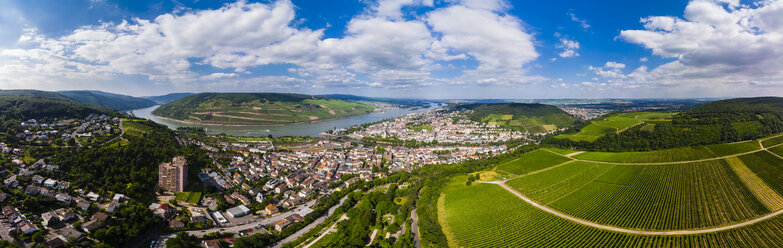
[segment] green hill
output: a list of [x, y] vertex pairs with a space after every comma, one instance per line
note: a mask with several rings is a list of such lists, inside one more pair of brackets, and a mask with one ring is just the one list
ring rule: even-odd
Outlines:
[[193, 93], [171, 93], [169, 94], [157, 96], [151, 96], [141, 97], [143, 98], [151, 100], [158, 104], [165, 104], [182, 98], [188, 96], [195, 94]]
[[35, 97], [51, 99], [52, 100], [69, 101], [73, 100], [63, 95], [58, 93], [45, 91], [35, 90], [0, 90], [0, 96], [7, 96], [30, 97]]
[[670, 148], [726, 143], [750, 140], [778, 133], [783, 132], [783, 98], [773, 97], [760, 97], [758, 98], [740, 98], [715, 101], [698, 106], [672, 116], [671, 121], [665, 121], [655, 122], [654, 128], [650, 128], [645, 125], [634, 126], [623, 132], [606, 134], [590, 142], [583, 140], [558, 139], [554, 138], [545, 140], [545, 143], [566, 148], [576, 148], [594, 151], [641, 151]]
[[90, 114], [100, 114], [115, 115], [117, 113], [109, 109], [80, 103], [69, 99], [61, 100], [46, 98], [38, 96], [12, 96], [6, 95], [0, 97], [0, 120], [16, 119], [23, 120], [34, 118], [49, 118], [72, 117], [84, 117]]
[[671, 118], [674, 113], [668, 112], [627, 112], [625, 113], [615, 113], [592, 121], [586, 126], [580, 129], [578, 133], [568, 134], [563, 134], [556, 136], [559, 138], [565, 138], [577, 141], [593, 141], [607, 134], [623, 132], [637, 126], [641, 126], [641, 131], [652, 131], [658, 123], [671, 121]]
[[58, 93], [79, 102], [109, 108], [116, 110], [126, 110], [150, 107], [156, 105], [154, 101], [147, 99], [141, 98], [118, 94], [109, 93], [100, 91], [60, 91]]
[[481, 103], [479, 104], [468, 104], [458, 105], [453, 108], [457, 110], [472, 110], [473, 112], [468, 114], [468, 118], [475, 121], [506, 127], [517, 130], [526, 130], [532, 133], [541, 133], [570, 126], [576, 121], [576, 119], [555, 106], [540, 104], [506, 103]]
[[341, 100], [325, 97], [296, 94], [274, 93], [202, 93], [184, 97], [161, 106], [152, 112], [156, 116], [202, 124], [233, 125], [265, 125], [312, 121], [322, 119], [328, 119], [368, 113], [373, 111], [375, 107], [367, 102]]

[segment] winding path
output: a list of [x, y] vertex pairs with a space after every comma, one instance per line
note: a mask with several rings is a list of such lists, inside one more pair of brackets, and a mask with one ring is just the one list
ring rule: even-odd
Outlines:
[[783, 213], [783, 209], [771, 213], [748, 221], [725, 226], [704, 229], [684, 230], [660, 231], [650, 231], [640, 230], [621, 228], [613, 226], [604, 225], [574, 217], [560, 212], [538, 203], [524, 196], [515, 190], [505, 185], [504, 181], [494, 181], [492, 182], [480, 182], [482, 183], [497, 184], [524, 201], [533, 206], [539, 209], [561, 218], [584, 225], [604, 230], [630, 234], [640, 235], [663, 236], [689, 235], [709, 233], [723, 231], [742, 227], [754, 224], [777, 216]]

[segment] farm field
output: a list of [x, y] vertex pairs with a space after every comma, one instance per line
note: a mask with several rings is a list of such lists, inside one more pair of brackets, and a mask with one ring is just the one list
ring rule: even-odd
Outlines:
[[[557, 138], [565, 138], [577, 141], [593, 141], [607, 134], [614, 133], [619, 133], [637, 125], [643, 124], [648, 121], [652, 122], [669, 121], [674, 113], [664, 112], [628, 112], [626, 113], [616, 113], [594, 120], [592, 120], [590, 124], [584, 127], [577, 134], [566, 134], [558, 135]], [[650, 131], [655, 128], [653, 123], [644, 127]]]
[[520, 156], [519, 158], [500, 165], [496, 168], [503, 171], [518, 175], [526, 174], [526, 173], [542, 169], [569, 161], [572, 160], [571, 159], [543, 150], [537, 150]]
[[[546, 148], [527, 153], [498, 166], [498, 172], [507, 171], [516, 174], [503, 177], [481, 177], [482, 181], [499, 180], [508, 190], [498, 185], [480, 182], [465, 186], [466, 176], [455, 177], [442, 191], [441, 222], [452, 246], [469, 247], [520, 247], [544, 245], [548, 247], [661, 247], [778, 247], [783, 244], [783, 215], [778, 215], [783, 208], [783, 159], [771, 153], [782, 149], [762, 150], [758, 140], [744, 142], [636, 153], [601, 153], [589, 152], [574, 155], [572, 159], [563, 155], [578, 152], [573, 150]], [[762, 143], [772, 146], [783, 140], [770, 141], [762, 139]], [[531, 200], [526, 202], [509, 191], [514, 191]], [[684, 231], [689, 234], [661, 234], [669, 231]], [[711, 230], [706, 233], [691, 233], [697, 230]], [[630, 164], [618, 164], [603, 161], [616, 161]], [[585, 157], [602, 161], [589, 162]], [[714, 228], [732, 226], [725, 230]]]
[[709, 234], [678, 236], [658, 236], [636, 235], [607, 231], [575, 223], [555, 216], [532, 206], [497, 185], [491, 184], [476, 184], [465, 186], [465, 177], [458, 177], [443, 190], [444, 197], [442, 225], [455, 244], [461, 247], [778, 247], [783, 245], [783, 217], [777, 217], [748, 226]]
[[696, 147], [677, 148], [646, 152], [625, 152], [621, 153], [603, 152], [587, 152], [575, 155], [574, 158], [595, 161], [625, 163], [655, 163], [672, 162], [689, 161], [727, 156], [737, 154], [749, 152], [761, 149], [756, 140], [736, 143], [712, 145]]

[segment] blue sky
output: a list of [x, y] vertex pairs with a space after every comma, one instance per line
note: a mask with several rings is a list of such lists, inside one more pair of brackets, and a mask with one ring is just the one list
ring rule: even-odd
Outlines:
[[132, 1], [86, 0], [82, 1], [0, 0], [0, 88], [32, 88], [46, 90], [94, 89], [140, 96], [179, 92], [290, 92], [314, 94], [339, 93], [372, 96], [436, 98], [617, 98], [640, 97], [721, 97], [779, 95], [783, 94], [783, 1], [696, 0], [692, 1], [534, 1], [458, 0], [208, 1]]

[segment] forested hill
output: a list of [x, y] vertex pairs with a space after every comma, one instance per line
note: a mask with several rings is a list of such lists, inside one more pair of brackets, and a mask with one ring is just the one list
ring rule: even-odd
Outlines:
[[23, 120], [34, 118], [38, 118], [85, 117], [90, 114], [97, 114], [118, 115], [115, 111], [105, 108], [89, 105], [66, 99], [60, 100], [52, 99], [39, 96], [18, 96], [0, 95], [0, 120], [16, 119]]
[[704, 104], [674, 115], [670, 123], [657, 123], [652, 130], [646, 130], [638, 126], [618, 134], [610, 134], [603, 136], [592, 142], [550, 138], [543, 142], [555, 146], [597, 151], [639, 151], [734, 142], [756, 139], [766, 136], [783, 132], [783, 98], [775, 97], [760, 97], [758, 98], [742, 98], [721, 100]]
[[158, 104], [165, 104], [182, 98], [188, 96], [193, 95], [193, 93], [172, 93], [168, 94], [159, 96], [151, 96], [141, 97], [143, 98], [151, 100]]
[[760, 113], [783, 113], [783, 98], [779, 97], [757, 97], [753, 98], [739, 98], [715, 101], [703, 104], [687, 110], [686, 113], [692, 114], [715, 113], [730, 113], [737, 112]]
[[269, 93], [202, 93], [184, 97], [161, 106], [151, 113], [163, 117], [204, 124], [263, 125], [310, 121], [362, 114], [373, 111], [375, 107], [367, 102], [342, 100], [325, 97], [299, 94]]
[[454, 110], [472, 110], [472, 113], [468, 114], [468, 118], [472, 120], [489, 124], [507, 127], [514, 129], [527, 130], [533, 133], [539, 133], [571, 126], [577, 120], [562, 110], [554, 106], [542, 104], [508, 103], [480, 103], [476, 104], [465, 104], [453, 106]]
[[104, 107], [116, 110], [129, 110], [150, 107], [157, 104], [153, 101], [148, 99], [99, 91], [60, 91], [58, 93], [76, 101], [83, 103]]

